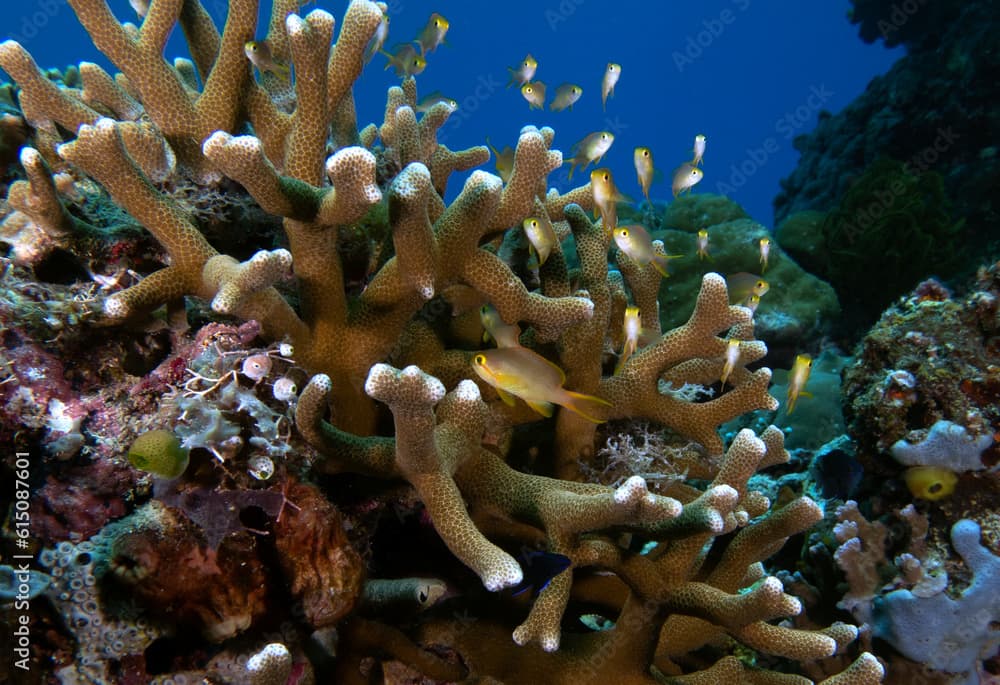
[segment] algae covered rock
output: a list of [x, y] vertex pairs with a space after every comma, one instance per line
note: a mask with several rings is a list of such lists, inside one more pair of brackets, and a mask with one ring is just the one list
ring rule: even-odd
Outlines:
[[771, 288], [762, 298], [755, 318], [757, 335], [773, 344], [792, 344], [799, 340], [827, 332], [841, 311], [836, 294], [830, 285], [805, 271], [772, 239], [767, 269], [761, 274], [759, 240], [772, 237], [766, 227], [745, 217], [708, 226], [710, 259], [700, 259], [696, 253], [696, 233], [673, 229], [657, 232], [656, 238], [663, 240], [668, 254], [684, 254], [683, 258], [670, 260], [671, 277], [663, 280], [660, 290], [661, 322], [665, 330], [684, 323], [690, 312], [690, 303], [697, 294], [702, 274], [711, 271], [721, 273], [731, 281], [736, 274], [762, 275]]

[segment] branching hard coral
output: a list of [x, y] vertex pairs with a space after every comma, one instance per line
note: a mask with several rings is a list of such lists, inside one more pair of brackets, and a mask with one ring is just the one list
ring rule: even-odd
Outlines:
[[[333, 46], [335, 19], [322, 9], [301, 16], [295, 0], [275, 1], [266, 38], [276, 57], [294, 69], [293, 95], [264, 74], [258, 84], [242, 47], [255, 36], [257, 0], [233, 0], [221, 35], [198, 0], [155, 0], [138, 29], [118, 22], [104, 0], [69, 0], [86, 30], [121, 73], [112, 76], [89, 64], [80, 68], [83, 91], [61, 87], [44, 76], [20, 44], [0, 43], [0, 65], [18, 81], [26, 121], [35, 129], [35, 150], [23, 153], [28, 178], [11, 197], [42, 228], [61, 237], [87, 231], [55, 194], [49, 167], [91, 177], [162, 246], [164, 266], [103, 300], [106, 325], [138, 321], [153, 310], [192, 297], [212, 304], [201, 316], [225, 315], [259, 322], [241, 343], [256, 334], [292, 349], [304, 376], [273, 381], [274, 408], [255, 395], [272, 380], [270, 351], [234, 359], [199, 335], [208, 362], [199, 366], [197, 352], [172, 360], [174, 427], [197, 452], [184, 472], [132, 517], [138, 524], [107, 529], [113, 576], [158, 615], [168, 617], [170, 606], [214, 641], [250, 630], [274, 600], [273, 571], [257, 549], [267, 544], [301, 609], [295, 625], [337, 629], [336, 681], [361, 682], [361, 663], [389, 655], [438, 680], [474, 682], [703, 682], [723, 676], [738, 682], [807, 682], [748, 667], [727, 655], [729, 641], [778, 658], [809, 661], [844, 651], [857, 635], [852, 626], [803, 631], [775, 622], [800, 613], [800, 604], [762, 562], [821, 516], [817, 504], [803, 497], [777, 507], [747, 484], [758, 469], [788, 460], [780, 430], [741, 431], [725, 450], [719, 425], [749, 411], [778, 406], [768, 392], [770, 369], [747, 370], [766, 355], [748, 308], [731, 305], [723, 277], [707, 273], [687, 323], [664, 333], [657, 324], [659, 273], [618, 250], [609, 263], [609, 228], [588, 218], [595, 200], [589, 184], [561, 194], [547, 188], [548, 175], [564, 163], [551, 128], [522, 127], [505, 178], [475, 169], [453, 201], [443, 199], [450, 177], [489, 160], [485, 146], [453, 151], [438, 142], [438, 133], [456, 108], [444, 101], [418, 116], [415, 79], [389, 89], [383, 121], [358, 131], [352, 88], [387, 7], [364, 0], [351, 1]], [[536, 594], [523, 616], [499, 611], [460, 625], [429, 607], [417, 628], [388, 626], [374, 602], [365, 618], [354, 611], [365, 569], [351, 543], [375, 544], [332, 504], [347, 496], [339, 475], [406, 482], [446, 550], [490, 592], [518, 586], [530, 570], [517, 546], [561, 560], [552, 578], [532, 580]], [[634, 473], [612, 486], [578, 480], [595, 451], [596, 425], [568, 411], [546, 425], [524, 402], [508, 406], [469, 366], [480, 337], [476, 311], [488, 302], [502, 321], [523, 331], [517, 342], [565, 371], [565, 389], [602, 398], [597, 420], [642, 418], [700, 444], [708, 460], [683, 467], [708, 485], [670, 480], [656, 494]], [[176, 185], [212, 186], [224, 176], [241, 185], [261, 210], [281, 221], [284, 237], [231, 255], [170, 192]], [[528, 216], [552, 223], [556, 237], [573, 233], [576, 261], [558, 241], [538, 271], [512, 243]], [[625, 307], [632, 302], [646, 312], [650, 341], [607, 376], [609, 341], [618, 341]], [[294, 641], [265, 648], [246, 665], [251, 681], [293, 679]], [[582, 584], [607, 618], [607, 631], [566, 631]], [[831, 683], [879, 683], [881, 667], [865, 654]], [[515, 469], [520, 439], [552, 466], [558, 479]], [[183, 27], [193, 61], [168, 62], [161, 53], [175, 23]], [[663, 389], [707, 386], [719, 380], [733, 343], [740, 361], [726, 368], [725, 391], [708, 399]], [[327, 492], [299, 480], [310, 468], [331, 478]], [[261, 508], [267, 520], [256, 528], [239, 518], [245, 507]], [[293, 406], [298, 433], [277, 429]], [[170, 555], [189, 561], [185, 574], [167, 568]], [[467, 606], [476, 607], [483, 588], [469, 587]], [[463, 313], [456, 290], [478, 303]], [[250, 457], [282, 457], [265, 469]], [[259, 482], [271, 477], [281, 485], [265, 490]]]

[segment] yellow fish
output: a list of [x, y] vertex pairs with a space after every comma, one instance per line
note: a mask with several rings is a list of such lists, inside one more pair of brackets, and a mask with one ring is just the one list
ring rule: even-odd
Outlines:
[[480, 320], [484, 328], [483, 341], [488, 343], [490, 339], [495, 340], [498, 348], [520, 347], [519, 338], [521, 331], [517, 324], [508, 324], [504, 322], [497, 310], [489, 304], [485, 304], [480, 309]]
[[382, 11], [382, 15], [380, 22], [368, 43], [365, 50], [363, 59], [365, 64], [369, 64], [375, 54], [381, 51], [388, 36], [389, 24], [388, 8], [386, 3], [376, 3]]
[[731, 304], [746, 304], [752, 296], [756, 295], [758, 299], [768, 292], [770, 288], [769, 283], [757, 275], [746, 272], [740, 272], [726, 277], [727, 285]]
[[529, 104], [529, 109], [544, 109], [544, 103], [546, 95], [546, 87], [544, 83], [540, 81], [535, 81], [523, 84], [520, 90], [523, 97]]
[[667, 255], [658, 253], [647, 231], [641, 225], [633, 225], [614, 228], [613, 235], [615, 242], [621, 251], [628, 255], [633, 261], [642, 266], [650, 264], [664, 277], [669, 277], [667, 262], [669, 258], [678, 258], [683, 255]]
[[420, 99], [416, 106], [417, 113], [425, 113], [430, 110], [433, 106], [441, 102], [448, 104], [452, 109], [457, 109], [458, 103], [454, 99], [446, 97], [439, 91], [435, 91]]
[[812, 364], [812, 360], [810, 356], [806, 354], [799, 354], [796, 358], [792, 368], [789, 373], [787, 395], [788, 414], [790, 415], [794, 409], [797, 400], [799, 396], [811, 397], [813, 395], [803, 390], [808, 381]]
[[477, 352], [472, 359], [472, 366], [477, 375], [494, 388], [505, 403], [514, 406], [514, 397], [522, 398], [533, 410], [549, 418], [553, 412], [553, 405], [559, 405], [594, 423], [601, 423], [607, 419], [596, 418], [610, 403], [598, 397], [570, 391], [562, 387], [566, 379], [564, 372], [556, 365], [528, 348], [522, 347], [510, 347]]
[[760, 262], [762, 268], [761, 273], [763, 274], [766, 270], [768, 264], [771, 242], [769, 238], [765, 237], [759, 240]]
[[607, 131], [599, 131], [588, 135], [572, 146], [571, 150], [575, 153], [573, 157], [566, 159], [563, 163], [570, 163], [571, 167], [568, 177], [571, 180], [574, 171], [578, 165], [584, 170], [591, 162], [599, 163], [614, 142], [614, 135]]
[[507, 67], [511, 74], [510, 79], [507, 85], [508, 89], [512, 85], [516, 84], [522, 86], [528, 83], [533, 79], [538, 67], [538, 63], [530, 53], [515, 67]]
[[266, 40], [262, 41], [249, 41], [244, 44], [244, 53], [252, 64], [261, 72], [269, 72], [276, 75], [286, 82], [290, 80], [291, 71], [289, 66], [274, 59], [270, 45]]
[[431, 14], [426, 25], [414, 42], [420, 47], [420, 55], [425, 55], [433, 51], [444, 42], [445, 37], [450, 25], [448, 21], [441, 15], [435, 12]]
[[625, 311], [623, 323], [623, 334], [624, 340], [623, 347], [614, 371], [614, 375], [618, 375], [630, 357], [637, 351], [641, 332], [641, 313], [638, 307], [632, 306], [628, 306]]
[[739, 362], [741, 354], [740, 351], [740, 340], [736, 339], [729, 339], [724, 357], [724, 363], [721, 375], [721, 383], [723, 391], [727, 381]]
[[706, 147], [707, 140], [706, 136], [702, 134], [698, 134], [695, 138], [693, 150], [694, 156], [690, 164], [696, 167], [702, 165], [702, 160]]
[[608, 63], [605, 70], [602, 80], [601, 90], [602, 96], [602, 109], [606, 110], [606, 101], [608, 97], [614, 94], [614, 89], [621, 75], [621, 65], [614, 63]]
[[619, 192], [615, 184], [609, 168], [600, 168], [591, 171], [591, 187], [595, 205], [595, 215], [600, 216], [604, 230], [608, 233], [613, 233], [617, 225], [617, 203], [630, 201], [628, 197]]
[[646, 147], [636, 147], [634, 150], [634, 165], [637, 173], [638, 181], [641, 187], [646, 200], [650, 203], [649, 188], [653, 182], [654, 170], [653, 156], [650, 149]]
[[403, 44], [398, 44], [394, 47], [395, 53], [390, 53], [381, 51], [388, 59], [385, 69], [393, 67], [397, 76], [404, 77], [418, 75], [423, 72], [427, 64], [425, 58], [417, 53], [416, 49], [412, 44], [407, 43]]
[[508, 182], [512, 173], [515, 153], [514, 149], [507, 145], [502, 151], [498, 151], [490, 142], [488, 137], [486, 141], [495, 159], [495, 166], [498, 174], [504, 183]]
[[704, 173], [697, 167], [690, 163], [684, 163], [675, 170], [673, 175], [672, 186], [673, 196], [675, 197], [688, 191], [703, 179]]
[[523, 222], [523, 228], [534, 253], [536, 264], [529, 264], [529, 268], [537, 268], [544, 264], [558, 240], [557, 236], [550, 220], [544, 216], [539, 217], [530, 217]]
[[561, 111], [568, 108], [571, 110], [574, 103], [582, 96], [583, 90], [579, 85], [568, 83], [564, 83], [557, 88], [553, 101], [550, 104], [550, 111]]
[[700, 259], [709, 259], [709, 261], [713, 261], [708, 251], [709, 241], [709, 235], [707, 229], [702, 229], [697, 232], [696, 242], [697, 254]]

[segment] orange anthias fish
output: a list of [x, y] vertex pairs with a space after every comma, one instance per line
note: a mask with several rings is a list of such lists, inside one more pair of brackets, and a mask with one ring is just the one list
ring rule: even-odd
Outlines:
[[808, 381], [812, 364], [812, 358], [806, 354], [800, 354], [796, 358], [792, 368], [789, 373], [787, 395], [788, 414], [790, 415], [794, 409], [797, 400], [799, 396], [810, 397], [813, 395], [803, 390]]
[[556, 365], [540, 355], [525, 347], [510, 347], [477, 352], [472, 360], [472, 366], [477, 375], [494, 388], [505, 403], [514, 406], [514, 397], [519, 397], [538, 413], [547, 417], [552, 416], [554, 405], [559, 405], [594, 423], [600, 423], [606, 420], [597, 417], [613, 405], [598, 397], [570, 391], [562, 387], [566, 379], [564, 372]]

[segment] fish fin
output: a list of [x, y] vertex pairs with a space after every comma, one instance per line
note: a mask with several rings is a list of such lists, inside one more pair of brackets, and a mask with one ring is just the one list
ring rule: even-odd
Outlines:
[[636, 341], [626, 340], [625, 344], [619, 358], [614, 370], [613, 375], [618, 375], [620, 374], [629, 358], [634, 354], [637, 348]]
[[495, 388], [500, 398], [506, 405], [510, 406], [514, 406], [516, 403], [514, 396], [508, 392], [499, 388]]
[[272, 66], [272, 71], [275, 75], [286, 83], [291, 83], [291, 70], [290, 66], [282, 63], [274, 63]]
[[799, 396], [802, 397], [811, 398], [814, 396], [811, 392], [803, 390], [799, 392]]
[[489, 342], [491, 337], [488, 331], [484, 330], [483, 334], [482, 335], [482, 341], [483, 343], [487, 343]]
[[602, 407], [613, 407], [611, 403], [599, 397], [567, 390], [566, 389], [564, 401], [560, 404], [567, 409], [594, 423], [602, 423], [608, 419], [597, 419], [593, 414], [600, 413]]
[[572, 157], [568, 159], [563, 163], [570, 163], [571, 165], [568, 175], [568, 181], [571, 181], [574, 172], [578, 163], [576, 157]]
[[650, 263], [654, 268], [662, 277], [666, 278], [670, 277], [667, 267], [667, 257], [663, 255], [654, 255]]
[[533, 410], [546, 417], [551, 417], [553, 414], [553, 404], [549, 402], [543, 402], [524, 400]]

